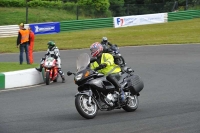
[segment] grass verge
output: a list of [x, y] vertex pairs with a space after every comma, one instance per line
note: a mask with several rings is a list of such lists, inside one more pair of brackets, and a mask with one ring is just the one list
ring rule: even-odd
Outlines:
[[13, 62], [0, 62], [0, 72], [6, 72], [20, 70], [32, 68], [40, 66], [37, 64], [33, 64], [29, 65], [25, 64], [19, 65], [19, 63]]
[[[28, 23], [49, 22], [54, 22], [70, 20], [75, 20], [77, 19], [76, 12], [72, 13], [65, 10], [51, 9], [53, 8], [47, 9], [49, 8], [44, 8], [40, 7], [42, 8], [29, 8], [28, 11]], [[0, 7], [0, 19], [1, 17], [0, 25], [15, 25], [24, 22], [25, 24], [26, 20], [26, 8], [6, 7]], [[79, 16], [79, 19], [85, 19], [87, 18], [83, 16]]]
[[[35, 36], [35, 40], [34, 51], [42, 51], [47, 49], [47, 41], [51, 40], [55, 41], [57, 46], [61, 49], [71, 49], [84, 48], [88, 48], [93, 42], [100, 41], [103, 36], [107, 36], [109, 40], [113, 43], [117, 44], [120, 46], [136, 46], [140, 45], [169, 44], [181, 44], [196, 43], [200, 43], [200, 19], [198, 19], [179, 21], [172, 22], [159, 24], [146, 25], [129, 27], [123, 28], [107, 28], [88, 30], [72, 32], [62, 32], [58, 34], [40, 35]], [[16, 37], [9, 38], [0, 38], [0, 53], [7, 53], [20, 52], [16, 47]]]

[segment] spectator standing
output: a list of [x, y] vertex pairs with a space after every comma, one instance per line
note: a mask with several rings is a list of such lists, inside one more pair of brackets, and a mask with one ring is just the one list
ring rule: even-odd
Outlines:
[[20, 29], [18, 33], [17, 42], [17, 48], [19, 48], [20, 52], [19, 58], [20, 62], [20, 66], [23, 62], [23, 53], [25, 50], [27, 64], [30, 64], [29, 59], [29, 55], [27, 54], [29, 54], [28, 50], [29, 44], [29, 30], [24, 28], [24, 24], [22, 22], [19, 26], [19, 30]]
[[34, 40], [35, 36], [34, 33], [30, 27], [29, 28], [30, 36], [29, 41], [30, 45], [29, 46], [29, 60], [30, 64], [33, 64], [34, 62], [33, 54]]

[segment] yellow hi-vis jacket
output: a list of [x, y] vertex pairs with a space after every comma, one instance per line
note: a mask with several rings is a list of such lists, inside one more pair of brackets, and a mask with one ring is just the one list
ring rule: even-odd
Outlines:
[[[104, 75], [108, 75], [114, 73], [119, 73], [121, 70], [121, 68], [117, 65], [114, 63], [114, 59], [112, 55], [108, 53], [103, 53], [101, 59], [101, 64], [102, 64], [104, 63], [108, 65], [104, 68], [100, 70], [98, 70], [98, 72], [104, 74]], [[91, 63], [90, 67], [92, 68], [90, 69], [94, 69], [98, 67], [99, 66], [97, 62], [93, 62], [95, 63]]]

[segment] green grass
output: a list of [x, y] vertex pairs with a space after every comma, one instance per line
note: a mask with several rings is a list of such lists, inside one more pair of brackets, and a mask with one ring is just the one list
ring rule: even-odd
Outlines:
[[[29, 8], [28, 11], [28, 23], [46, 22], [54, 22], [70, 20], [76, 20], [76, 12], [72, 13], [68, 12], [65, 10], [51, 9], [51, 10], [47, 8]], [[25, 23], [26, 21], [26, 8], [7, 7], [6, 7], [0, 7], [0, 19], [1, 17], [0, 25], [15, 25], [20, 23], [23, 22]], [[83, 16], [79, 16], [79, 19], [85, 19], [87, 18]]]
[[0, 72], [6, 72], [20, 70], [32, 68], [40, 66], [37, 64], [33, 64], [29, 65], [25, 64], [19, 65], [19, 63], [13, 62], [0, 62]]
[[[198, 19], [179, 21], [172, 22], [159, 24], [145, 25], [141, 26], [137, 26], [122, 28], [108, 28], [88, 30], [72, 32], [62, 32], [58, 34], [44, 35], [37, 35], [35, 38], [35, 42], [34, 51], [42, 51], [47, 49], [47, 45], [46, 45], [49, 40], [54, 40], [59, 48], [62, 49], [86, 48], [88, 48], [93, 42], [100, 41], [103, 36], [107, 36], [109, 40], [113, 43], [117, 44], [120, 46], [134, 46], [143, 45], [166, 44], [181, 44], [196, 43], [200, 43], [200, 19]], [[20, 52], [16, 47], [16, 37], [9, 38], [0, 38], [0, 53], [6, 53]]]

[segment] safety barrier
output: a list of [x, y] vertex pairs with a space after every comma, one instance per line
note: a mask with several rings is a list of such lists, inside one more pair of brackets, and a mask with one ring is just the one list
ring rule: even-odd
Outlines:
[[113, 27], [113, 19], [112, 17], [110, 18], [102, 18], [94, 19], [78, 20], [66, 21], [62, 21], [60, 22], [61, 30], [62, 31], [71, 31], [80, 30], [89, 29], [100, 28]]
[[172, 21], [185, 20], [196, 18], [199, 18], [200, 16], [200, 10], [187, 10], [185, 11], [171, 12], [168, 13], [168, 22]]
[[33, 69], [28, 69], [24, 70], [16, 71], [1, 73], [0, 74], [0, 90], [5, 89], [19, 87], [29, 86], [38, 84], [43, 83], [44, 83], [44, 81], [41, 73], [36, 70], [32, 68]]
[[[18, 25], [8, 25], [4, 26], [0, 26], [0, 38], [7, 37], [13, 37], [18, 35], [19, 27]], [[29, 26], [29, 24], [25, 24], [25, 28], [28, 28]]]
[[[126, 25], [130, 26], [137, 25], [168, 22], [180, 20], [184, 20], [196, 18], [200, 17], [200, 10], [186, 10], [188, 11], [184, 11], [165, 13], [153, 14], [140, 15], [128, 16], [120, 17], [100, 18], [96, 19], [76, 20], [69, 21], [53, 22], [34, 24], [27, 24], [26, 23], [25, 28], [31, 26], [35, 34], [39, 34], [58, 33], [64, 31], [72, 31], [90, 29], [100, 28], [115, 27], [123, 27]], [[0, 38], [3, 37], [10, 37], [17, 36], [19, 28], [18, 25], [9, 25], [5, 26], [0, 26]], [[164, 14], [164, 19], [162, 15], [162, 14]]]
[[5, 88], [5, 75], [2, 73], [0, 73], [0, 90]]

